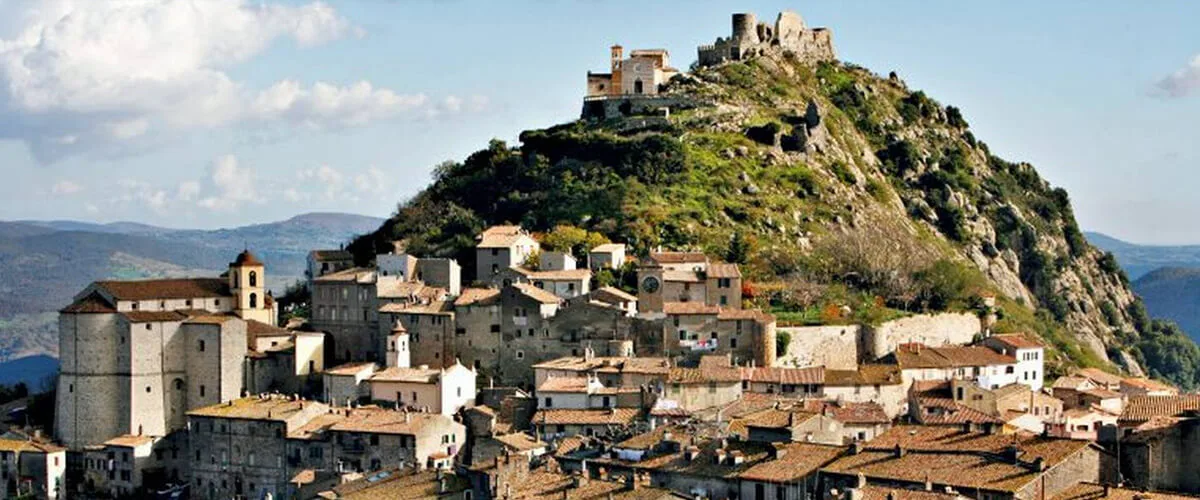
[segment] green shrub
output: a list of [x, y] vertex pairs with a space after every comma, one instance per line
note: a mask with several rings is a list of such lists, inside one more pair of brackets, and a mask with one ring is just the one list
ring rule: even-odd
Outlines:
[[775, 344], [776, 356], [779, 357], [785, 356], [791, 341], [791, 336], [790, 332], [784, 331], [777, 331]]
[[844, 162], [837, 160], [830, 165], [830, 169], [834, 176], [842, 182], [848, 185], [857, 185], [857, 177]]

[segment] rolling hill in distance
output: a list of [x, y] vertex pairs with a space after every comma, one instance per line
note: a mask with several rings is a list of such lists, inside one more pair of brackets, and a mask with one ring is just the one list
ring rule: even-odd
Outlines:
[[[36, 381], [57, 368], [42, 357], [31, 363], [15, 362], [31, 356], [57, 356], [56, 311], [70, 302], [74, 294], [93, 281], [103, 279], [131, 279], [159, 277], [216, 275], [224, 270], [231, 258], [244, 248], [250, 248], [268, 264], [268, 286], [279, 291], [302, 277], [308, 251], [319, 247], [336, 248], [358, 235], [376, 229], [384, 219], [360, 215], [336, 213], [308, 213], [277, 222], [214, 230], [173, 229], [128, 222], [101, 224], [77, 221], [30, 221], [0, 222], [0, 380], [16, 381], [23, 380]], [[26, 378], [8, 372], [18, 369], [29, 372]]]
[[1152, 317], [1174, 321], [1194, 339], [1200, 341], [1200, 288], [1200, 245], [1144, 245], [1128, 242], [1100, 233], [1089, 232], [1085, 235], [1091, 243], [1102, 249], [1113, 253], [1121, 266], [1130, 277], [1132, 290], [1141, 297]]

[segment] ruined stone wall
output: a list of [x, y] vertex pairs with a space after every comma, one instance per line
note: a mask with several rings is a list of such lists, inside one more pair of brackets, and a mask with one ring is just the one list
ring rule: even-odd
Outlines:
[[802, 367], [822, 365], [829, 369], [856, 370], [858, 359], [858, 343], [862, 328], [857, 325], [830, 325], [828, 326], [796, 327], [778, 327], [777, 331], [789, 333], [790, 339], [786, 353], [777, 359], [773, 366]]
[[698, 63], [702, 66], [711, 66], [730, 61], [744, 60], [770, 53], [792, 55], [805, 62], [815, 62], [835, 60], [836, 54], [832, 42], [832, 33], [826, 28], [807, 28], [802, 18], [794, 12], [785, 11], [779, 14], [774, 25], [758, 23], [753, 14], [733, 14], [731, 34], [729, 38], [718, 38], [714, 43], [698, 47]]
[[982, 332], [981, 320], [975, 315], [970, 313], [942, 313], [917, 315], [887, 322], [877, 326], [867, 326], [863, 328], [860, 345], [860, 360], [866, 361], [873, 360], [893, 352], [900, 343], [919, 342], [929, 346], [938, 346], [950, 344], [966, 345], [972, 342], [977, 334]]

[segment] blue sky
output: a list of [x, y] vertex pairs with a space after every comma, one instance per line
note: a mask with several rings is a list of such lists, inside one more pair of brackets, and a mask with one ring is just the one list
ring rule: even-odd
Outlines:
[[685, 68], [695, 57], [695, 46], [728, 33], [730, 12], [749, 10], [770, 21], [780, 9], [796, 9], [810, 25], [831, 27], [840, 57], [884, 74], [895, 69], [910, 85], [963, 110], [976, 135], [1007, 159], [1029, 161], [1052, 183], [1069, 189], [1082, 227], [1139, 242], [1200, 243], [1200, 198], [1191, 193], [1200, 181], [1200, 29], [1200, 2], [1012, 1], [990, 3], [939, 1], [772, 2], [492, 1], [349, 0], [325, 3], [278, 0], [135, 0], [0, 0], [0, 166], [7, 182], [0, 183], [0, 219], [65, 218], [105, 221], [131, 220], [176, 227], [215, 227], [277, 220], [306, 211], [335, 210], [384, 216], [426, 184], [436, 162], [463, 157], [495, 137], [512, 141], [520, 131], [576, 118], [586, 71], [606, 68], [608, 45], [669, 48], [675, 66]]

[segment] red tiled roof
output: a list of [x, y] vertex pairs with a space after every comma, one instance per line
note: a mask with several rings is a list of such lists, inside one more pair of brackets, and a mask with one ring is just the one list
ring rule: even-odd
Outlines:
[[772, 460], [761, 461], [738, 476], [743, 480], [777, 483], [785, 483], [798, 480], [812, 474], [819, 468], [835, 460], [845, 449], [841, 447], [821, 445], [806, 443], [790, 443], [776, 445], [777, 450], [783, 453], [782, 457]]
[[708, 261], [707, 255], [699, 252], [654, 252], [649, 255], [650, 259], [660, 264], [704, 263]]
[[890, 424], [891, 420], [887, 415], [882, 406], [875, 402], [842, 402], [818, 400], [806, 400], [803, 405], [806, 410], [816, 413], [829, 413], [836, 420], [845, 424]]
[[247, 326], [247, 336], [254, 338], [264, 336], [280, 336], [291, 335], [292, 332], [282, 328], [255, 320], [246, 320]]
[[711, 278], [740, 278], [742, 275], [737, 264], [727, 263], [720, 263], [714, 262], [709, 265], [706, 272], [706, 275]]
[[610, 409], [542, 409], [535, 414], [531, 422], [536, 425], [627, 425], [633, 423], [640, 411], [635, 408], [612, 408]]
[[665, 302], [663, 305], [663, 313], [670, 315], [716, 315], [721, 312], [721, 308], [714, 305], [710, 305], [700, 302]]
[[589, 384], [589, 379], [584, 377], [550, 377], [537, 387], [537, 392], [587, 392]]
[[166, 299], [215, 298], [227, 297], [231, 295], [227, 280], [220, 278], [190, 278], [186, 279], [164, 279], [121, 281], [102, 281], [96, 282], [97, 286], [105, 290], [118, 300], [129, 300], [133, 301], [142, 300]]
[[718, 382], [722, 383], [739, 382], [742, 380], [740, 372], [737, 368], [722, 368], [718, 367], [706, 368], [684, 368], [677, 367], [669, 369], [667, 381], [671, 383], [680, 383], [684, 384]]
[[1180, 416], [1186, 412], [1200, 411], [1200, 395], [1190, 394], [1188, 395], [1162, 396], [1139, 396], [1131, 397], [1126, 403], [1120, 418], [1121, 422], [1144, 422], [1156, 417], [1171, 417]]
[[1181, 500], [1194, 500], [1199, 497], [1180, 493], [1155, 491], [1150, 492], [1107, 485], [1103, 485], [1087, 482], [1080, 482], [1055, 496], [1051, 500]]
[[457, 307], [472, 305], [490, 305], [496, 302], [500, 292], [497, 288], [466, 288], [462, 290], [460, 295], [455, 299], [454, 304]]
[[944, 398], [921, 397], [917, 398], [919, 407], [917, 419], [927, 425], [956, 425], [968, 423], [991, 423], [1000, 424], [1004, 423], [1002, 419], [990, 415], [958, 403], [952, 399]]
[[841, 370], [825, 369], [824, 384], [830, 386], [881, 385], [894, 385], [902, 383], [900, 368], [896, 365], [880, 364], [866, 364], [858, 366], [857, 370]]
[[825, 375], [825, 369], [822, 365], [803, 368], [766, 367], [751, 368], [747, 367], [741, 368], [743, 380], [761, 383], [774, 383], [784, 385], [799, 385], [806, 384], [819, 385], [824, 383]]
[[109, 314], [117, 312], [115, 308], [110, 304], [97, 292], [93, 292], [59, 311], [63, 313], [92, 314]]
[[1025, 333], [1010, 333], [1006, 334], [997, 334], [990, 337], [989, 339], [996, 341], [1017, 349], [1044, 348], [1043, 344], [1030, 335]]
[[231, 266], [264, 266], [263, 262], [259, 260], [256, 256], [247, 249], [238, 254]]
[[544, 304], [557, 304], [561, 302], [560, 298], [554, 294], [530, 284], [522, 283], [515, 283], [512, 286], [520, 291], [524, 295]]
[[132, 323], [172, 322], [177, 321], [182, 321], [189, 316], [176, 311], [128, 311], [121, 314], [125, 317]]
[[930, 347], [917, 343], [900, 344], [894, 352], [894, 356], [898, 364], [905, 369], [916, 368], [947, 368], [1012, 364], [1017, 363], [1015, 357], [998, 353], [989, 348], [978, 346], [956, 346]]
[[515, 244], [521, 238], [530, 236], [519, 226], [509, 225], [503, 226], [493, 226], [483, 231], [479, 238], [478, 248], [508, 248]]
[[1118, 385], [1122, 380], [1121, 376], [1106, 372], [1097, 368], [1085, 368], [1075, 371], [1072, 375], [1089, 379], [1096, 383], [1104, 385]]

